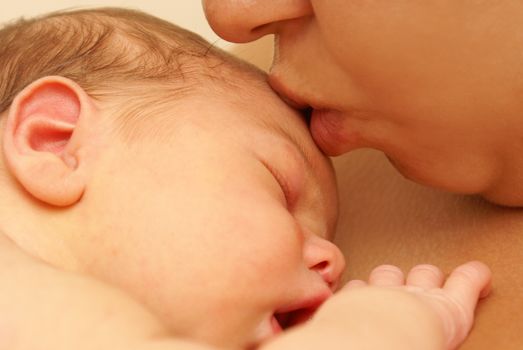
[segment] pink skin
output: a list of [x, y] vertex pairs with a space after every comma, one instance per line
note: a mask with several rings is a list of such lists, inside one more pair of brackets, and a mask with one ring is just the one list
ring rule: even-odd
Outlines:
[[340, 293], [358, 288], [391, 288], [412, 294], [434, 311], [443, 326], [448, 350], [454, 349], [463, 342], [473, 325], [474, 313], [479, 298], [486, 297], [490, 291], [491, 285], [491, 271], [483, 264], [476, 261], [459, 266], [446, 278], [440, 269], [432, 265], [418, 265], [411, 269], [406, 278], [401, 270], [395, 266], [389, 265], [379, 266], [372, 271], [367, 282], [360, 280], [353, 280], [347, 283]]

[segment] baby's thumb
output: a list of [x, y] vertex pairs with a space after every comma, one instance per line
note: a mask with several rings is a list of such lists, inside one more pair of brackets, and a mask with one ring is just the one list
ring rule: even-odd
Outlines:
[[466, 310], [472, 311], [475, 309], [478, 299], [485, 297], [490, 293], [491, 287], [491, 271], [486, 265], [478, 261], [472, 261], [457, 267], [450, 275], [447, 279], [444, 286], [444, 290]]
[[462, 321], [457, 323], [451, 322], [446, 325], [446, 331], [449, 340], [448, 349], [454, 349], [465, 339], [473, 324], [475, 310], [479, 299], [485, 297], [489, 294], [491, 287], [491, 270], [484, 264], [477, 261], [473, 261], [462, 265], [456, 268], [447, 279], [443, 288], [448, 296], [457, 303], [458, 307], [456, 317]]

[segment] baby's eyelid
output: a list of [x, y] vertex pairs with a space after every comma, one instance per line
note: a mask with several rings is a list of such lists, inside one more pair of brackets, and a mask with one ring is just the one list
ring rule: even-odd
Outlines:
[[293, 201], [292, 199], [290, 186], [287, 180], [286, 179], [277, 169], [266, 162], [262, 162], [264, 165], [269, 171], [278, 183], [284, 195], [286, 202], [288, 208], [290, 209]]

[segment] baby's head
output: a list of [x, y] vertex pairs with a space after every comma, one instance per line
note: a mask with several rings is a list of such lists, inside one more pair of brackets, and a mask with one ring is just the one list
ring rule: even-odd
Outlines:
[[126, 10], [105, 9], [63, 13], [13, 25], [0, 32], [0, 123], [2, 150], [0, 165], [0, 229], [25, 250], [61, 268], [88, 274], [126, 290], [156, 313], [175, 333], [223, 346], [244, 346], [262, 341], [284, 327], [304, 321], [335, 288], [344, 265], [340, 251], [328, 241], [334, 230], [337, 206], [334, 174], [328, 160], [315, 146], [300, 115], [281, 101], [269, 88], [262, 73], [218, 51], [193, 34], [148, 15]]

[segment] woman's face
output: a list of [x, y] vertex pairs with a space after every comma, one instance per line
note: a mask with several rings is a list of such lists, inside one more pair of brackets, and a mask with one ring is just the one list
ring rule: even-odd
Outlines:
[[523, 133], [519, 119], [523, 112], [523, 50], [517, 48], [523, 47], [523, 2], [512, 0], [488, 1], [458, 0], [353, 0], [203, 0], [209, 23], [224, 39], [240, 42], [250, 41], [269, 33], [276, 34], [276, 52], [270, 78], [273, 88], [300, 107], [310, 106], [315, 109], [311, 122], [311, 131], [318, 145], [328, 154], [336, 155], [361, 147], [370, 147], [384, 151], [399, 170], [408, 177], [422, 183], [462, 193], [482, 193], [495, 198], [490, 191], [507, 150], [521, 147], [517, 141]]

